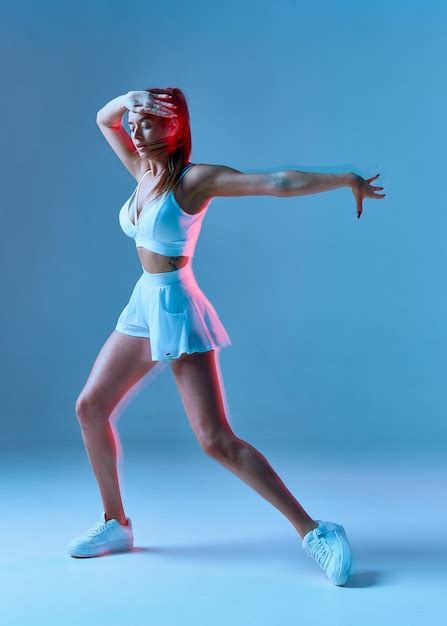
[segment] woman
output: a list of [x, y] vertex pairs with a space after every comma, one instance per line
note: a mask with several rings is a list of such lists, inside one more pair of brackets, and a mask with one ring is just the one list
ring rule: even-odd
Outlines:
[[[76, 403], [76, 411], [87, 452], [99, 485], [104, 510], [100, 520], [87, 532], [72, 540], [69, 546], [70, 556], [82, 557], [133, 549], [132, 521], [125, 514], [120, 494], [115, 440], [109, 417], [126, 392], [160, 361], [169, 361], [190, 423], [204, 451], [241, 478], [287, 517], [301, 537], [304, 550], [315, 560], [334, 584], [343, 585], [348, 578], [352, 559], [350, 547], [343, 527], [336, 523], [313, 519], [293, 496], [260, 452], [234, 434], [226, 418], [214, 352], [232, 343], [214, 308], [196, 282], [192, 269], [192, 261], [203, 218], [213, 196], [265, 195], [288, 196], [319, 192], [343, 186], [351, 187], [357, 202], [357, 216], [361, 215], [363, 197], [381, 197], [370, 183], [376, 176], [366, 180], [354, 174], [319, 174], [294, 171], [246, 174], [230, 167], [190, 163], [191, 137], [187, 101], [179, 88], [149, 89], [142, 91], [131, 91], [110, 101], [98, 112], [97, 123], [106, 140], [139, 184], [120, 210], [119, 219], [124, 232], [134, 240], [143, 271], [117, 321], [116, 327], [98, 354], [87, 381]], [[122, 116], [127, 111], [131, 136], [122, 127]]]

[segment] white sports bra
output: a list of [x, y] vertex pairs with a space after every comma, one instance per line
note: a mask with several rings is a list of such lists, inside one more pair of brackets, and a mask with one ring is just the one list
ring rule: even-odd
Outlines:
[[[212, 198], [207, 203], [198, 214], [191, 215], [182, 210], [177, 201], [172, 190], [164, 193], [158, 198], [144, 204], [137, 219], [137, 207], [139, 187], [144, 177], [148, 174], [149, 170], [143, 175], [133, 193], [120, 209], [119, 216], [120, 225], [125, 234], [135, 240], [136, 247], [143, 247], [161, 254], [169, 256], [193, 256], [198, 238], [201, 230], [202, 222]], [[194, 163], [190, 163], [185, 166], [178, 179], [177, 183]], [[129, 209], [133, 206], [134, 225], [130, 219]]]

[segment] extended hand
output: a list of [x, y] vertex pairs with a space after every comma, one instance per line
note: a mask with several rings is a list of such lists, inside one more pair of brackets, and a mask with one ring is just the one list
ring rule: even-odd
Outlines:
[[357, 217], [360, 218], [363, 208], [362, 206], [363, 198], [368, 197], [379, 199], [383, 199], [387, 194], [379, 194], [374, 192], [374, 190], [382, 190], [384, 187], [371, 185], [370, 182], [377, 178], [381, 174], [378, 174], [368, 179], [364, 179], [360, 176], [352, 172], [351, 171], [352, 180], [350, 185], [356, 200]]

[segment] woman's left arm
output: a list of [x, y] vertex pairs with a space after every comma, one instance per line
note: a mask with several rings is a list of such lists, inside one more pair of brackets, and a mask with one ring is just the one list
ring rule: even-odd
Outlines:
[[378, 194], [373, 190], [380, 190], [384, 188], [369, 184], [381, 174], [378, 174], [366, 180], [353, 172], [337, 174], [306, 172], [295, 170], [285, 170], [279, 173], [279, 181], [280, 195], [285, 196], [290, 196], [303, 195], [323, 192], [342, 187], [350, 187], [356, 200], [357, 217], [360, 218], [363, 209], [362, 202], [364, 197], [370, 197], [378, 199], [384, 198], [386, 194]]
[[374, 190], [384, 188], [371, 185], [371, 181], [377, 178], [379, 174], [366, 180], [352, 172], [341, 174], [317, 173], [294, 170], [284, 170], [271, 172], [245, 173], [233, 168], [224, 165], [208, 164], [197, 164], [192, 170], [191, 175], [188, 180], [195, 188], [199, 188], [204, 198], [218, 196], [268, 195], [283, 196], [292, 196], [310, 194], [326, 191], [341, 187], [350, 187], [356, 200], [358, 218], [362, 212], [362, 202], [364, 197], [382, 199], [386, 194], [377, 194]]

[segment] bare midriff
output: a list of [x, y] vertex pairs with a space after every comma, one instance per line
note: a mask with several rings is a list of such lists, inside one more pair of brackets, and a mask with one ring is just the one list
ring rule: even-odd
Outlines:
[[178, 269], [188, 264], [190, 257], [186, 256], [168, 256], [157, 253], [141, 246], [136, 248], [141, 264], [147, 272], [154, 273], [159, 273], [173, 271]]

